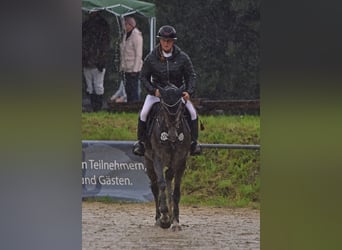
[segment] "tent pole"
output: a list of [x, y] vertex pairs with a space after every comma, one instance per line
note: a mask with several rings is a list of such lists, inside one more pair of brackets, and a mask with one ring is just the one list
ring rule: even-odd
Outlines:
[[149, 24], [150, 22], [150, 52], [152, 51], [155, 46], [156, 29], [156, 18], [154, 17], [150, 17]]

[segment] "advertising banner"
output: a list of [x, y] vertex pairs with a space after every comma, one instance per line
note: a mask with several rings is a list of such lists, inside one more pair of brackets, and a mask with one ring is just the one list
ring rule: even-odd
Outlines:
[[137, 156], [132, 153], [133, 141], [82, 141], [82, 198], [108, 197], [116, 200], [146, 202], [153, 201], [153, 196], [150, 187], [148, 176], [147, 176], [144, 164], [144, 158]]

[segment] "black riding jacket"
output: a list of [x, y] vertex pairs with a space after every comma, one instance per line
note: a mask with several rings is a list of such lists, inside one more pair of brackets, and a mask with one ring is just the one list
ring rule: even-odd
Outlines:
[[187, 54], [181, 50], [178, 46], [174, 45], [172, 55], [167, 58], [163, 57], [161, 51], [160, 44], [155, 47], [155, 49], [147, 55], [144, 61], [140, 76], [140, 79], [144, 87], [149, 94], [154, 95], [155, 91], [158, 87], [157, 86], [165, 87], [169, 84], [173, 84], [179, 87], [185, 83], [185, 91], [191, 95], [194, 93], [195, 87], [196, 74], [193, 67], [191, 60]]

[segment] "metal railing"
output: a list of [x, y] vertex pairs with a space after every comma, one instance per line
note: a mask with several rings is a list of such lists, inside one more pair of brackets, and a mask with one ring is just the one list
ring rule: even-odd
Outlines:
[[[213, 144], [199, 143], [199, 144], [201, 148], [216, 149], [241, 149], [258, 150], [260, 149], [260, 145], [245, 144]], [[90, 144], [99, 143], [111, 145], [121, 145], [134, 146], [132, 145], [136, 142], [134, 141], [124, 141], [104, 140], [82, 140], [82, 144]]]

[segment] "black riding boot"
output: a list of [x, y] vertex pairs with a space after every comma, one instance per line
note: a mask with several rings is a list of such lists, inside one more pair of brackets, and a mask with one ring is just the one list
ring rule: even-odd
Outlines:
[[143, 156], [145, 152], [145, 148], [144, 144], [145, 140], [146, 126], [146, 122], [144, 122], [139, 119], [138, 122], [138, 128], [137, 133], [138, 141], [134, 144], [133, 149], [133, 153], [139, 156]]
[[103, 95], [91, 94], [90, 95], [91, 104], [93, 111], [93, 112], [97, 112], [101, 110], [102, 106], [102, 99]]
[[190, 155], [200, 155], [201, 153], [201, 149], [197, 142], [198, 138], [198, 118], [194, 119], [196, 120], [191, 120], [191, 142]]
[[90, 101], [92, 109], [92, 111], [94, 111], [96, 107], [96, 94], [90, 94]]
[[102, 109], [103, 101], [103, 95], [100, 95], [94, 94], [94, 98], [93, 111], [96, 112], [100, 111]]

